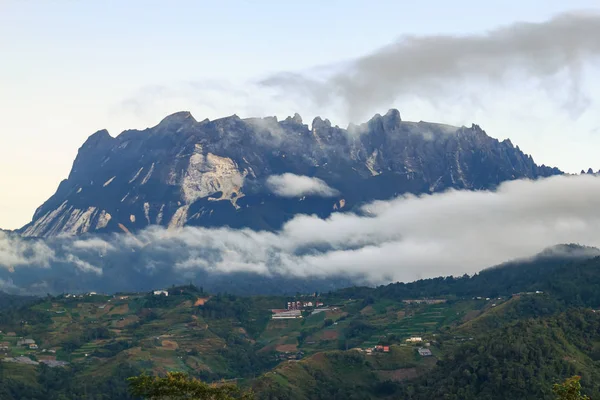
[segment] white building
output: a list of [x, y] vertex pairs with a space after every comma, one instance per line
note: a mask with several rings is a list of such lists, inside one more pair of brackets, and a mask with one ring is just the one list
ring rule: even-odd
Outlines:
[[299, 310], [288, 310], [290, 311], [285, 311], [277, 312], [272, 315], [272, 319], [289, 319], [302, 318], [301, 311]]
[[162, 295], [167, 296], [169, 295], [168, 291], [164, 290], [156, 290], [152, 293], [155, 295]]
[[418, 351], [419, 355], [423, 357], [432, 356], [432, 354], [431, 350], [422, 348], [419, 348]]

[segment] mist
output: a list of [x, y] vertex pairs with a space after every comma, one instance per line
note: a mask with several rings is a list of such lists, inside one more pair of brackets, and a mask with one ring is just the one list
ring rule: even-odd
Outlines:
[[243, 229], [186, 227], [175, 230], [152, 226], [134, 235], [119, 234], [43, 239], [23, 239], [13, 234], [0, 233], [0, 278], [3, 288], [19, 293], [100, 290], [108, 291], [145, 290], [173, 283], [193, 282], [207, 285], [219, 278], [221, 283], [247, 280], [246, 285], [258, 285], [266, 279], [276, 278], [310, 285], [311, 280], [325, 286], [347, 285], [351, 283], [376, 284], [440, 276], [470, 274], [506, 261], [530, 257], [553, 245], [564, 243], [600, 246], [600, 215], [597, 211], [597, 200], [600, 196], [600, 178], [591, 175], [557, 176], [537, 181], [523, 180], [503, 183], [496, 191], [449, 191], [438, 194], [415, 196], [401, 196], [391, 200], [371, 203], [351, 212], [332, 214], [327, 220], [309, 215], [297, 215], [276, 233]]
[[323, 197], [333, 197], [339, 194], [337, 190], [330, 187], [322, 180], [318, 178], [298, 175], [290, 173], [286, 173], [281, 175], [273, 175], [269, 176], [266, 182], [268, 188], [275, 194], [282, 197], [298, 197], [308, 195], [313, 195]]

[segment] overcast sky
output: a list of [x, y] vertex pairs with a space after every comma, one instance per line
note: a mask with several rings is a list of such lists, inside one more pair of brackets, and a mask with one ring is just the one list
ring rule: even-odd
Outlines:
[[79, 146], [91, 133], [106, 127], [113, 136], [127, 128], [143, 128], [154, 125], [168, 113], [189, 109], [198, 120], [236, 114], [241, 116], [290, 115], [298, 111], [307, 121], [318, 114], [342, 126], [395, 106], [405, 120], [426, 120], [458, 125], [478, 123], [493, 137], [510, 139], [537, 160], [573, 173], [588, 167], [599, 170], [600, 118], [598, 103], [600, 80], [595, 14], [600, 8], [597, 0], [433, 1], [305, 1], [301, 2], [263, 1], [251, 2], [135, 1], [0, 0], [0, 228], [17, 228], [29, 221], [35, 208], [48, 198], [68, 173]]

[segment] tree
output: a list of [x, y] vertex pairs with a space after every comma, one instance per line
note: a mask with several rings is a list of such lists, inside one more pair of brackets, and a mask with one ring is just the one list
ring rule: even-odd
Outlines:
[[131, 395], [138, 396], [151, 400], [233, 400], [237, 399], [242, 400], [253, 400], [254, 396], [252, 392], [243, 391], [233, 384], [208, 384], [178, 372], [169, 372], [166, 377], [152, 377], [144, 375], [128, 378]]
[[557, 396], [557, 400], [590, 400], [589, 397], [580, 393], [581, 389], [580, 376], [574, 376], [567, 379], [561, 384], [554, 384], [553, 389], [553, 393]]

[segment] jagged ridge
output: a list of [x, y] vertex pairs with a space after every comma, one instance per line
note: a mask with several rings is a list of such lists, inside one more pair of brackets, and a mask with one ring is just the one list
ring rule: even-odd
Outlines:
[[[68, 178], [60, 183], [57, 192], [36, 211], [31, 222], [19, 231], [26, 236], [48, 236], [94, 232], [133, 231], [154, 224], [172, 227], [187, 225], [245, 227], [256, 229], [276, 229], [297, 213], [310, 213], [325, 217], [337, 210], [350, 210], [367, 201], [390, 198], [403, 193], [430, 193], [449, 189], [491, 189], [505, 180], [543, 177], [562, 173], [559, 169], [536, 165], [531, 157], [523, 153], [508, 140], [500, 142], [488, 136], [479, 126], [459, 127], [423, 122], [404, 122], [396, 109], [382, 116], [377, 114], [368, 122], [343, 129], [317, 116], [309, 128], [298, 114], [281, 121], [274, 117], [241, 119], [236, 115], [212, 121], [196, 121], [188, 111], [169, 115], [153, 128], [126, 131], [113, 138], [105, 129], [90, 136], [79, 150]], [[265, 184], [267, 177], [287, 173], [319, 178], [339, 194], [333, 197], [308, 196], [278, 197]]]

